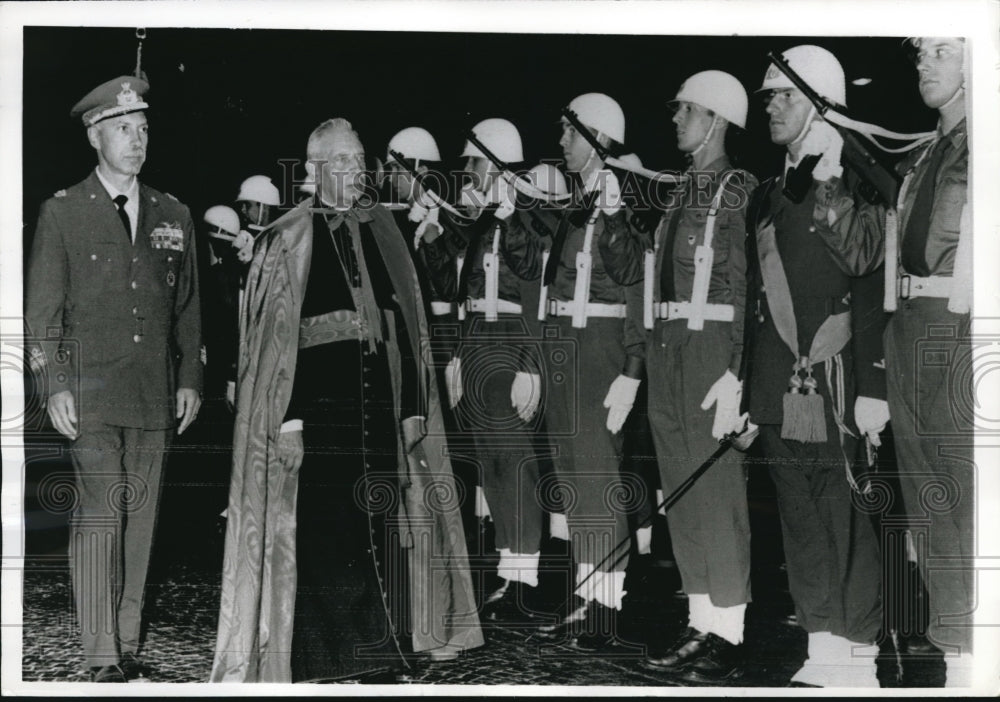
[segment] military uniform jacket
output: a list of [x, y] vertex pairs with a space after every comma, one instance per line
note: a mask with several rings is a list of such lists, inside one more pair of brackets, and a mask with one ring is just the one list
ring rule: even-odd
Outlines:
[[165, 429], [175, 426], [175, 391], [180, 387], [202, 391], [201, 327], [194, 230], [188, 208], [172, 197], [141, 184], [136, 239], [132, 245], [110, 197], [94, 171], [83, 181], [42, 203], [28, 272], [25, 312], [33, 365], [46, 368], [49, 395], [64, 390], [72, 390], [80, 419], [148, 429]]
[[[800, 203], [795, 203], [783, 194], [784, 177], [776, 177], [762, 183], [752, 197], [747, 219], [748, 241], [753, 237], [753, 251], [748, 253], [747, 311], [746, 330], [748, 346], [747, 393], [751, 420], [759, 424], [780, 424], [783, 418], [782, 405], [795, 357], [779, 335], [768, 309], [767, 293], [762, 282], [756, 244], [765, 228], [774, 225], [776, 244], [786, 276], [795, 314], [800, 355], [807, 355], [817, 330], [830, 315], [851, 311], [851, 340], [840, 353], [850, 387], [856, 392], [846, 398], [845, 421], [851, 417], [855, 394], [885, 400], [885, 378], [881, 337], [885, 322], [882, 306], [882, 272], [862, 277], [848, 276], [817, 230], [813, 218], [816, 201], [816, 183], [812, 185]], [[831, 398], [820, 366], [815, 369], [820, 391], [828, 404]]]

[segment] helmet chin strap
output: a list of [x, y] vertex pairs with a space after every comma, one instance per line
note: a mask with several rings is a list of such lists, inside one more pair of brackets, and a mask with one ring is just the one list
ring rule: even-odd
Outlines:
[[718, 115], [714, 115], [709, 128], [706, 133], [699, 146], [690, 153], [690, 156], [693, 157], [703, 150], [708, 143], [713, 134], [719, 119]]
[[961, 97], [964, 97], [965, 91], [965, 84], [963, 80], [963, 83], [954, 93], [942, 106], [938, 108], [939, 110], [944, 109], [949, 107]]

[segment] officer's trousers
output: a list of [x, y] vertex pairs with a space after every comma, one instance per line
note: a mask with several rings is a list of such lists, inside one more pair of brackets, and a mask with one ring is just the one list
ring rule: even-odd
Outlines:
[[165, 453], [173, 430], [148, 430], [110, 425], [81, 419], [78, 438], [72, 443], [70, 452], [75, 470], [78, 501], [71, 521], [69, 550], [75, 603], [87, 667], [101, 667], [119, 662], [119, 653], [137, 653], [146, 579], [157, 517]]
[[[837, 432], [832, 420], [828, 398], [824, 398], [828, 441], [824, 443], [806, 443], [782, 439], [780, 425], [761, 425], [759, 439], [776, 488], [789, 585], [799, 624], [809, 633], [828, 632], [857, 643], [874, 643], [881, 625], [881, 570], [878, 545], [868, 514], [862, 514], [853, 503]], [[843, 453], [854, 457], [857, 445], [856, 440], [846, 436]]]
[[[668, 495], [693, 473], [719, 446], [711, 434], [716, 409], [702, 410], [700, 406], [707, 392], [729, 367], [731, 348], [730, 323], [709, 321], [701, 331], [689, 330], [684, 319], [656, 323], [647, 352], [649, 416], [663, 492]], [[741, 453], [730, 449], [666, 513], [674, 555], [680, 571], [684, 591], [689, 594], [708, 594], [714, 606], [729, 607], [750, 602], [750, 532], [746, 491], [746, 477]]]
[[459, 351], [463, 380], [463, 397], [458, 408], [459, 435], [472, 438], [475, 460], [481, 472], [481, 483], [495, 527], [495, 545], [497, 549], [508, 549], [515, 554], [536, 554], [540, 548], [543, 514], [537, 493], [539, 465], [532, 433], [533, 424], [524, 424], [511, 402], [511, 386], [518, 370], [542, 375], [537, 358], [537, 344], [530, 340], [526, 323], [518, 316], [503, 315], [495, 322], [487, 323], [481, 313], [473, 313], [467, 318]]
[[[555, 450], [555, 474], [563, 488], [561, 506], [566, 514], [575, 562], [597, 565], [600, 571], [624, 571], [628, 563], [627, 544], [610, 557], [612, 549], [628, 537], [628, 513], [642, 508], [646, 495], [638, 481], [624, 479], [620, 471], [622, 436], [610, 434], [606, 426], [608, 410], [602, 405], [609, 388], [624, 367], [623, 324], [621, 319], [591, 318], [584, 329], [573, 328], [569, 317], [558, 317], [555, 323], [560, 336], [546, 337], [542, 349], [547, 371], [545, 390], [546, 427]], [[539, 491], [548, 495], [548, 485]]]
[[976, 467], [973, 461], [973, 401], [970, 316], [950, 313], [945, 299], [924, 298], [902, 301], [892, 316], [884, 334], [888, 397], [901, 488], [922, 576], [929, 593], [928, 639], [947, 653], [969, 653], [972, 645], [972, 613], [974, 608], [973, 533]]

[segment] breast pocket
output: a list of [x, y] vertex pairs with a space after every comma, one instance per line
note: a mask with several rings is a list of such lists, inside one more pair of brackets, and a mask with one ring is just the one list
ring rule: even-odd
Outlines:
[[122, 272], [125, 265], [125, 254], [123, 248], [110, 242], [94, 242], [86, 245], [77, 251], [75, 257], [77, 259], [71, 267], [71, 278], [74, 294], [84, 299], [101, 299], [108, 291], [118, 292], [117, 288], [124, 279]]

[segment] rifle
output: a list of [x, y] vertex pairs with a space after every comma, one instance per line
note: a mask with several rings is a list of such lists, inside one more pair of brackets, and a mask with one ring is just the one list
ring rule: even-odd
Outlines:
[[[895, 206], [901, 180], [894, 170], [880, 162], [864, 145], [851, 129], [842, 126], [831, 119], [826, 119], [845, 141], [842, 156], [846, 164], [860, 177], [867, 188], [868, 192], [862, 191], [862, 195], [871, 202], [876, 201], [875, 195], [890, 207]], [[772, 62], [814, 106], [820, 116], [826, 118], [827, 113], [832, 112], [839, 115], [836, 104], [815, 92], [791, 67], [785, 58], [772, 50], [767, 56]]]

